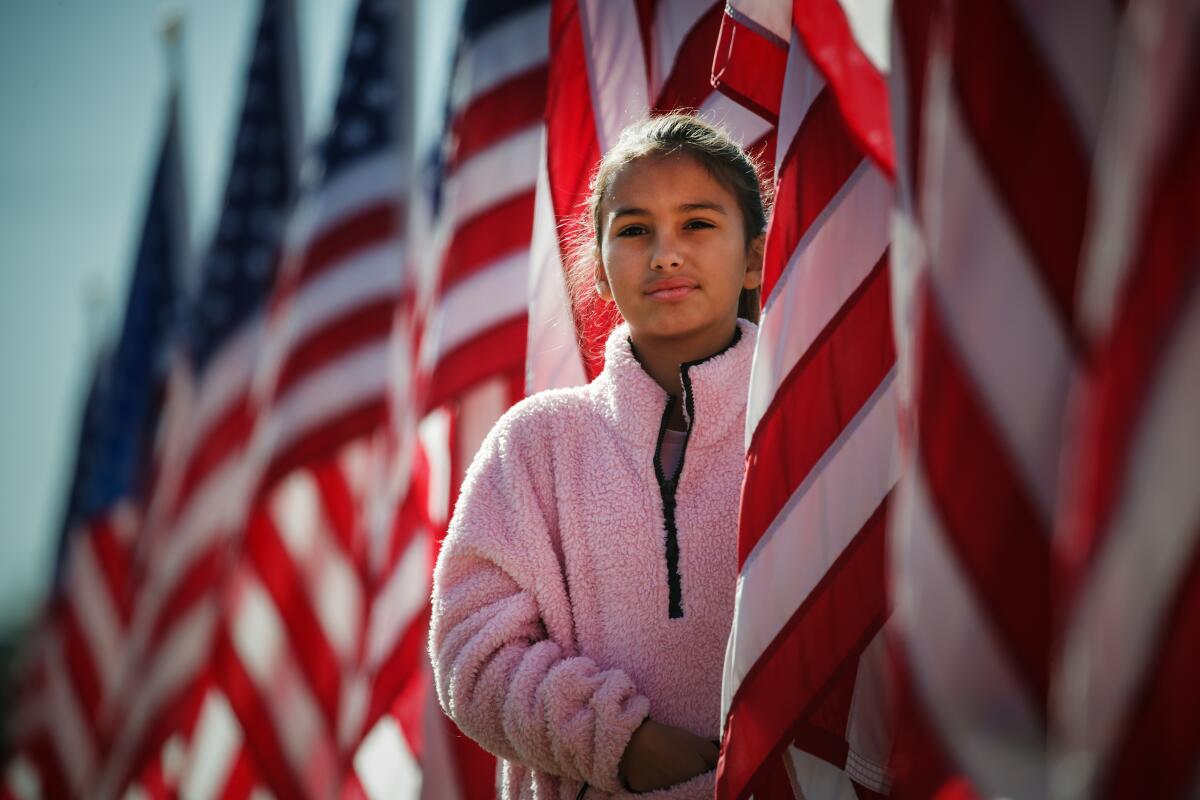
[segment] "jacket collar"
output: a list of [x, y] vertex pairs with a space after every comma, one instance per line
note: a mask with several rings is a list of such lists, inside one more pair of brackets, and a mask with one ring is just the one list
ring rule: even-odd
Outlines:
[[[733, 428], [740, 436], [744, 423], [751, 365], [758, 329], [753, 323], [739, 319], [735, 340], [724, 350], [703, 360], [683, 365], [685, 395], [690, 395], [691, 431], [688, 440], [688, 451], [722, 442]], [[618, 434], [633, 443], [654, 449], [669, 395], [644, 370], [633, 353], [627, 325], [623, 323], [611, 333], [606, 342], [604, 369], [593, 383]]]

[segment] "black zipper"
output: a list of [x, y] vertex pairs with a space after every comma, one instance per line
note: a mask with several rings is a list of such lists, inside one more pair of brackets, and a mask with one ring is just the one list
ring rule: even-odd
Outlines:
[[741, 337], [740, 327], [735, 327], [733, 338], [725, 348], [704, 358], [684, 363], [680, 366], [685, 423], [685, 434], [675, 471], [669, 478], [665, 475], [661, 459], [662, 447], [675, 401], [674, 397], [669, 394], [663, 413], [654, 454], [654, 471], [659, 487], [663, 510], [665, 533], [665, 550], [668, 585], [668, 617], [674, 619], [683, 617], [681, 576], [679, 570], [679, 545], [676, 521], [676, 496], [679, 478], [683, 470], [690, 434], [695, 422], [695, 413], [689, 369], [722, 354], [736, 345]]

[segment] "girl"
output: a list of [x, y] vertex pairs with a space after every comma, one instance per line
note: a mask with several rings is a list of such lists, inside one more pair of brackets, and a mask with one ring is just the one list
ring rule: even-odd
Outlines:
[[593, 180], [586, 257], [578, 261], [601, 299], [614, 303], [625, 321], [606, 339], [604, 371], [588, 386], [540, 393], [511, 408], [488, 435], [469, 471], [435, 570], [430, 648], [438, 697], [459, 728], [503, 760], [498, 780], [503, 798], [603, 797], [655, 790], [660, 798], [710, 798], [718, 752], [721, 674], [735, 591], [737, 506], [742, 473], [745, 405], [756, 326], [738, 317], [739, 307], [756, 309], [766, 217], [757, 167], [726, 135], [696, 117], [675, 113], [630, 126], [600, 164]]

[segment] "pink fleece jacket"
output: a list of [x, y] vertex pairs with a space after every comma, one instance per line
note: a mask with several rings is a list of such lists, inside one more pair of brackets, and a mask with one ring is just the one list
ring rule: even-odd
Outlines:
[[[494, 427], [471, 465], [435, 570], [430, 648], [437, 693], [444, 709], [465, 733], [502, 759], [498, 785], [503, 798], [574, 799], [586, 781], [588, 798], [624, 797], [617, 765], [632, 734], [646, 716], [718, 740], [722, 664], [732, 618], [736, 573], [737, 502], [743, 470], [745, 400], [757, 327], [741, 320], [733, 345], [715, 356], [683, 367], [685, 410], [690, 426], [676, 488], [655, 461], [670, 398], [637, 363], [623, 325], [607, 339], [605, 370], [589, 386], [542, 392], [514, 406]], [[712, 771], [679, 786], [639, 796], [676, 800], [713, 796]]]

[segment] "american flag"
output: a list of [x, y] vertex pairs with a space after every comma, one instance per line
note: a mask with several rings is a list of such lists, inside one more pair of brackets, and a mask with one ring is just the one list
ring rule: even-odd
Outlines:
[[1084, 403], [1081, 444], [1073, 453], [1077, 483], [1069, 493], [1060, 527], [1067, 556], [1069, 585], [1076, 588], [1058, 660], [1052, 714], [1061, 738], [1051, 769], [1058, 797], [1195, 797], [1200, 756], [1200, 718], [1191, 687], [1200, 665], [1197, 646], [1200, 618], [1200, 496], [1197, 488], [1200, 442], [1196, 410], [1200, 405], [1200, 235], [1195, 223], [1200, 201], [1200, 10], [1195, 3], [1130, 2], [1122, 18], [1112, 88], [1097, 149], [1093, 197], [1081, 271], [1080, 318], [1091, 345], [1093, 370]]
[[404, 195], [407, 183], [408, 75], [397, 56], [411, 51], [408, 15], [397, 2], [361, 0], [354, 19], [332, 125], [323, 142], [315, 183], [302, 197], [291, 220], [284, 259], [271, 301], [264, 344], [255, 379], [255, 431], [249, 458], [256, 472], [238, 563], [227, 581], [216, 659], [217, 677], [266, 785], [283, 797], [328, 797], [340, 790], [365, 727], [369, 688], [362, 657], [367, 647], [367, 620], [376, 579], [368, 564], [369, 530], [363, 513], [373, 465], [370, 440], [386, 419], [390, 332], [402, 289]]
[[115, 721], [120, 721], [97, 795], [114, 796], [184, 730], [202, 695], [217, 616], [217, 588], [243, 508], [248, 461], [244, 458], [252, 426], [251, 380], [261, 344], [266, 299], [274, 281], [286, 211], [295, 193], [299, 103], [294, 10], [289, 0], [264, 0], [259, 18], [221, 215], [201, 268], [198, 288], [183, 317], [185, 345], [174, 362], [167, 401], [161, 474], [149, 507], [134, 618]]
[[167, 102], [166, 122], [121, 327], [114, 345], [101, 355], [86, 405], [51, 598], [29, 662], [37, 677], [19, 703], [15, 743], [24, 753], [26, 789], [35, 796], [79, 795], [94, 780], [109, 737], [107, 716], [117, 685], [131, 615], [132, 561], [144, 505], [154, 473], [154, 444], [165, 377], [165, 359], [188, 252], [187, 215], [176, 89]]
[[907, 793], [930, 791], [948, 774], [961, 773], [981, 794], [1041, 797], [1051, 794], [1047, 759], [1051, 749], [1050, 702], [1056, 626], [1064, 613], [1061, 550], [1053, 534], [1064, 519], [1063, 479], [1075, 470], [1064, 457], [1074, 436], [1072, 394], [1086, 383], [1090, 357], [1080, 314], [1081, 265], [1096, 143], [1102, 130], [1118, 9], [1106, 3], [1050, 11], [1001, 1], [947, 4], [932, 10], [899, 2], [897, 19], [909, 78], [905, 157], [917, 169], [901, 170], [904, 211], [918, 245], [906, 251], [905, 272], [916, 275], [906, 323], [913, 368], [912, 429], [894, 521], [892, 569], [911, 712], [902, 723], [913, 747]]
[[[536, 171], [545, 101], [547, 45], [550, 14], [547, 2], [468, 0], [463, 9], [462, 32], [451, 80], [446, 136], [440, 160], [440, 182], [433, 213], [436, 231], [431, 248], [418, 372], [424, 409], [434, 412], [424, 426], [436, 496], [432, 499], [434, 531], [444, 528], [462, 479], [476, 449], [496, 419], [522, 395], [527, 331], [527, 289]], [[423, 796], [477, 798], [494, 796], [494, 760], [458, 732], [437, 707], [436, 698], [428, 692], [423, 757]]]
[[596, 298], [570, 297], [563, 269], [577, 217], [585, 211], [591, 175], [600, 159], [627, 125], [650, 114], [688, 108], [723, 126], [743, 145], [760, 152], [770, 147], [771, 124], [761, 115], [714, 90], [708, 78], [722, 18], [722, 4], [689, 0], [645, 0], [615, 3], [592, 0], [557, 0], [552, 4], [549, 85], [538, 180], [529, 303], [531, 320], [526, 375], [527, 391], [582, 384], [599, 372], [603, 339], [617, 319]]
[[898, 475], [896, 355], [892, 340], [888, 257], [892, 203], [890, 127], [886, 100], [888, 8], [809, 0], [805, 2], [735, 2], [728, 5], [712, 74], [721, 89], [777, 121], [776, 198], [765, 251], [762, 316], [747, 409], [747, 470], [741, 502], [738, 589], [723, 690], [724, 746], [718, 772], [718, 796], [876, 796], [889, 792], [890, 726], [887, 713], [884, 625], [887, 617], [884, 576], [888, 500]]

